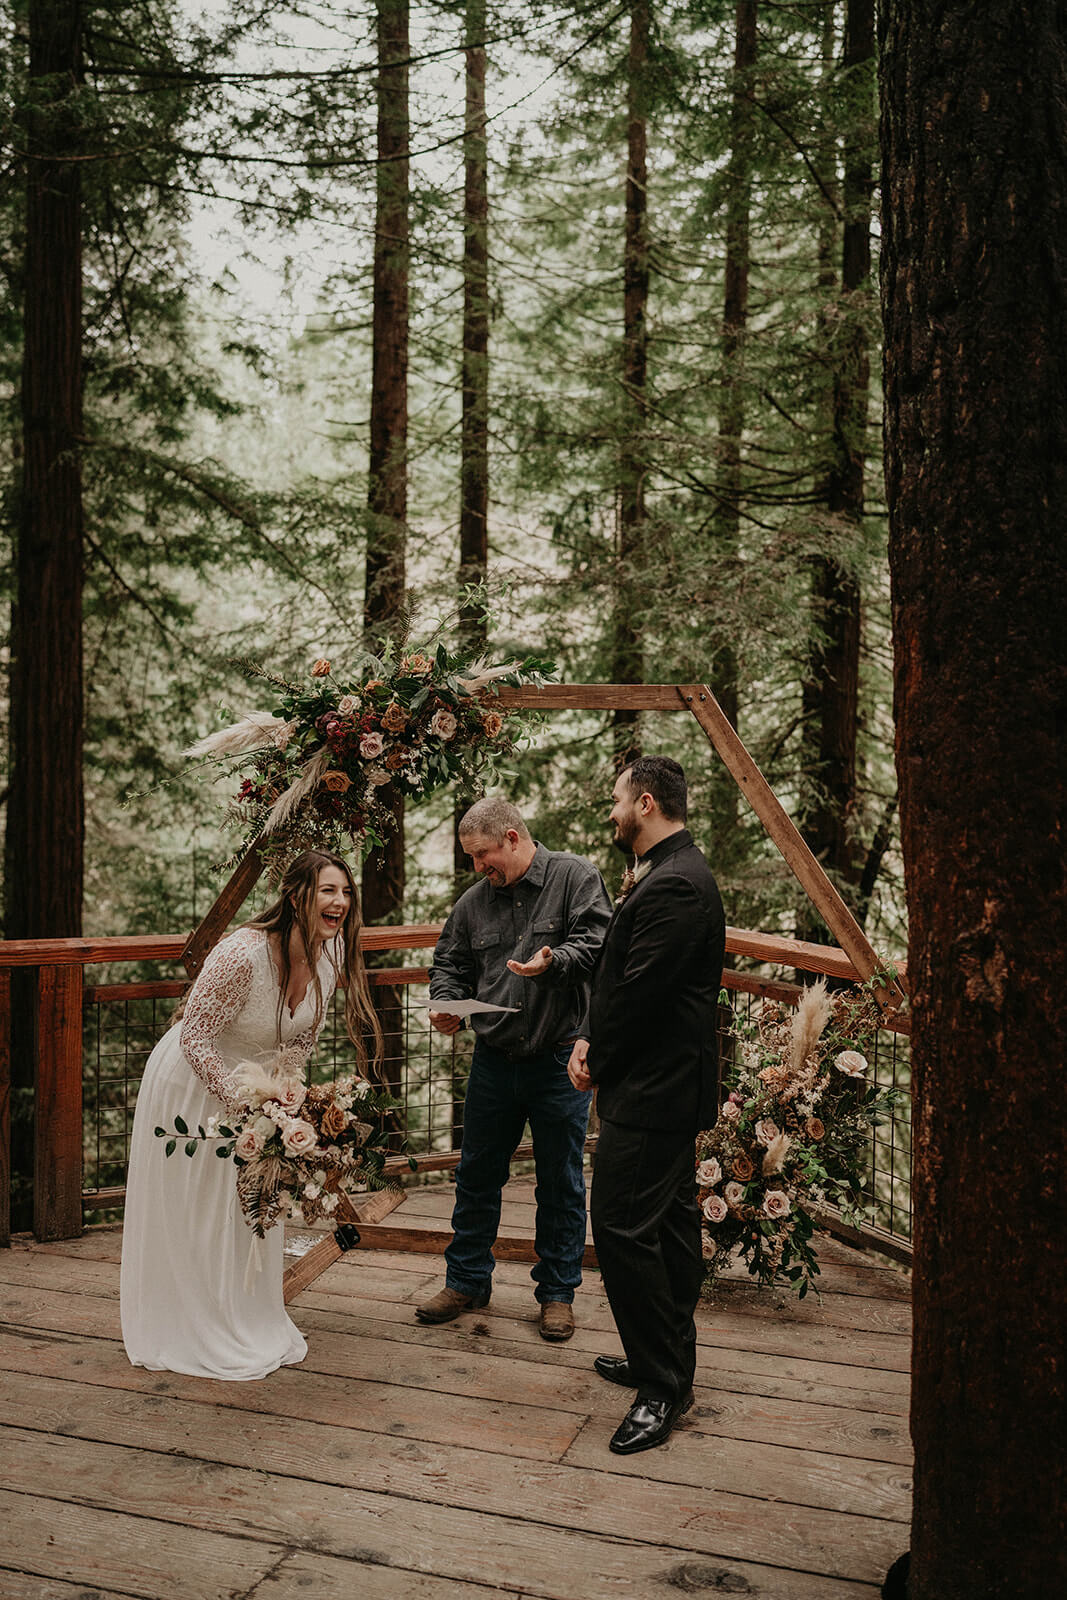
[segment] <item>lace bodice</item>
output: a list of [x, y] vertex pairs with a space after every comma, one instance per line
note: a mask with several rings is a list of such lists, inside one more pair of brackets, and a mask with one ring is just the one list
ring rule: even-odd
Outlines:
[[[191, 990], [180, 1026], [180, 1047], [191, 1068], [220, 1100], [230, 1103], [228, 1091], [231, 1073], [240, 1061], [268, 1059], [281, 1046], [298, 1049], [306, 1060], [312, 1054], [321, 1024], [317, 1016], [317, 998], [313, 982], [292, 1016], [283, 1005], [279, 1032], [278, 1012], [279, 980], [265, 930], [242, 928], [224, 939], [211, 951]], [[317, 969], [324, 1002], [328, 1002], [336, 983], [336, 969], [329, 947], [324, 947]]]

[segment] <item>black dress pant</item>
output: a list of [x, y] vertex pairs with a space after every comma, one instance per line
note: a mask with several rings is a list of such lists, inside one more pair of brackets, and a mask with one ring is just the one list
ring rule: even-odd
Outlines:
[[689, 1393], [695, 1372], [696, 1338], [694, 1314], [703, 1278], [700, 1217], [697, 1207], [693, 1134], [647, 1130], [602, 1120], [594, 1166], [590, 1210], [595, 1247], [604, 1285], [640, 1399], [677, 1400]]

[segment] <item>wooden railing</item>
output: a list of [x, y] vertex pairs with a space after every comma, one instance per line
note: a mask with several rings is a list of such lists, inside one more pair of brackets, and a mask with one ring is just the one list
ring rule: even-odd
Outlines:
[[[32, 1015], [34, 1117], [33, 1166], [33, 1233], [40, 1240], [74, 1237], [81, 1232], [83, 1219], [83, 1024], [85, 1006], [123, 999], [178, 997], [188, 985], [185, 978], [86, 985], [85, 968], [119, 963], [178, 962], [187, 944], [186, 934], [0, 942], [0, 1246], [11, 1242], [11, 975], [21, 973], [22, 1003]], [[727, 929], [727, 954], [754, 963], [856, 982], [858, 973], [843, 950], [745, 930]], [[443, 926], [439, 923], [362, 930], [362, 947], [370, 952], [432, 949]], [[730, 968], [724, 974], [724, 986], [736, 992], [792, 1001], [800, 991], [796, 983]], [[379, 984], [425, 982], [426, 968], [374, 969], [372, 977]], [[425, 1153], [415, 1158], [426, 1168], [455, 1166], [459, 1152]], [[900, 1034], [908, 1031], [907, 1015], [895, 1014], [886, 1018], [886, 1028]]]

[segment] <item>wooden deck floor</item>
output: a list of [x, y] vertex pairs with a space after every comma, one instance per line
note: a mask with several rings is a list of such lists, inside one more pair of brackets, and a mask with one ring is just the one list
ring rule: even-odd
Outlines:
[[[290, 1309], [310, 1341], [307, 1362], [257, 1383], [229, 1385], [130, 1368], [118, 1335], [119, 1229], [98, 1230], [75, 1242], [0, 1250], [0, 1600], [244, 1600], [480, 1600], [498, 1594], [568, 1600], [738, 1594], [777, 1600], [869, 1600], [908, 1541], [908, 1284], [903, 1274], [835, 1243], [825, 1246], [822, 1304], [802, 1303], [731, 1280], [701, 1307], [696, 1406], [665, 1446], [625, 1461], [606, 1448], [629, 1397], [590, 1370], [594, 1354], [620, 1350], [596, 1272], [590, 1272], [576, 1302], [578, 1329], [571, 1343], [552, 1347], [540, 1339], [526, 1264], [500, 1263], [491, 1307], [436, 1330], [415, 1324], [411, 1307], [438, 1284], [451, 1188], [416, 1189], [390, 1222], [426, 1227], [428, 1252], [359, 1250], [337, 1262]], [[532, 1185], [516, 1178], [508, 1188], [502, 1232], [530, 1233]]]

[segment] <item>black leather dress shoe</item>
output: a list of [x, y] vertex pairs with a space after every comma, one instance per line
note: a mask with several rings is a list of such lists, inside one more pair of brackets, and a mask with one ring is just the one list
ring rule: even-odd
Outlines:
[[628, 1387], [637, 1388], [632, 1378], [627, 1358], [601, 1355], [595, 1358], [593, 1365], [596, 1372], [602, 1377], [614, 1383]]
[[653, 1399], [636, 1401], [609, 1442], [610, 1451], [620, 1454], [631, 1454], [657, 1446], [667, 1440], [678, 1420], [693, 1405], [693, 1392], [689, 1391], [687, 1395], [674, 1402]]

